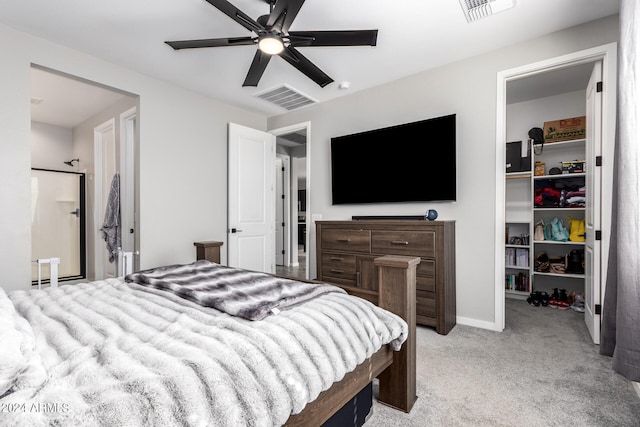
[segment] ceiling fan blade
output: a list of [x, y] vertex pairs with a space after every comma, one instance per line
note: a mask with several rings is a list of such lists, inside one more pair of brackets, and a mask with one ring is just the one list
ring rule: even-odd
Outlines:
[[238, 37], [236, 38], [225, 38], [205, 39], [195, 40], [173, 41], [166, 41], [165, 43], [172, 47], [175, 50], [197, 48], [219, 47], [241, 45], [255, 45], [255, 40], [251, 37]]
[[256, 32], [264, 30], [263, 26], [259, 24], [253, 19], [238, 9], [226, 0], [205, 0], [209, 3], [238, 23], [247, 29]]
[[267, 21], [266, 27], [277, 31], [278, 32], [286, 33], [297, 15], [305, 0], [277, 0], [271, 12]]
[[296, 46], [376, 46], [378, 30], [349, 30], [339, 31], [293, 31], [288, 33], [292, 44]]
[[251, 65], [247, 75], [243, 84], [243, 87], [248, 86], [257, 86], [272, 56], [267, 54], [258, 49], [255, 54]]
[[319, 86], [324, 87], [334, 81], [328, 75], [321, 70], [292, 46], [288, 46], [279, 55], [286, 61], [319, 85]]

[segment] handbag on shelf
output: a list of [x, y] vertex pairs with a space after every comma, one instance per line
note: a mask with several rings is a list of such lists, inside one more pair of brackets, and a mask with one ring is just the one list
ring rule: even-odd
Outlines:
[[542, 219], [538, 220], [534, 228], [534, 241], [541, 241], [545, 240], [544, 229], [545, 229], [545, 225], [544, 221]]
[[537, 272], [549, 272], [550, 268], [550, 264], [548, 254], [547, 256], [546, 252], [539, 253], [536, 257], [534, 265], [534, 270]]
[[544, 234], [545, 240], [548, 240], [565, 242], [569, 240], [569, 232], [563, 223], [561, 219], [554, 217], [551, 221], [545, 225], [544, 230]]
[[569, 240], [573, 242], [585, 242], [585, 219], [574, 219], [569, 216], [569, 229], [570, 233], [569, 236]]

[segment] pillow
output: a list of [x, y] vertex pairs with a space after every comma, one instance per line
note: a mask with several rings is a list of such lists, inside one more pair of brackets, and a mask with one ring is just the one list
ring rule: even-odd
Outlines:
[[4, 290], [0, 287], [0, 344], [0, 391], [0, 398], [19, 389], [41, 386], [46, 380], [46, 372], [39, 356], [35, 349], [35, 341], [33, 331], [27, 320], [18, 315], [12, 302], [7, 296]]

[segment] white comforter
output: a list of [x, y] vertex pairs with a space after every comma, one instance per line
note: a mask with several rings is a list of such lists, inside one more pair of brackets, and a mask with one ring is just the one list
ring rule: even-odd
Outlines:
[[[0, 425], [121, 426], [270, 426], [283, 424], [291, 414], [299, 413], [304, 406], [387, 343], [398, 349], [407, 337], [407, 325], [402, 319], [361, 299], [338, 293], [330, 293], [261, 321], [251, 321], [232, 317], [210, 308], [205, 308], [165, 292], [113, 279], [38, 291], [17, 291], [10, 294], [13, 307], [0, 288], [0, 310], [5, 309], [4, 323], [14, 315], [14, 330], [27, 337], [18, 342], [22, 353], [29, 356], [12, 385], [0, 392]], [[0, 362], [0, 374], [11, 371]], [[46, 375], [37, 376], [43, 365]]]

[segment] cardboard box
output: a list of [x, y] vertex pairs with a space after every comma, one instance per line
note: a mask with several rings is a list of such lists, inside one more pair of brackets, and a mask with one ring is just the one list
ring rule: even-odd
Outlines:
[[544, 142], [547, 143], [565, 141], [586, 138], [586, 116], [582, 116], [580, 117], [576, 117], [546, 122], [544, 122]]

